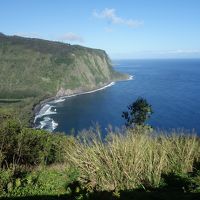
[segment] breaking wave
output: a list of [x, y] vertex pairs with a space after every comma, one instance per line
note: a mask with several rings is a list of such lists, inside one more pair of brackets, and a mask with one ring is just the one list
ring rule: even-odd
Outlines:
[[40, 129], [44, 129], [48, 131], [52, 132], [57, 128], [58, 124], [58, 123], [53, 120], [50, 116], [54, 114], [57, 114], [56, 109], [56, 104], [60, 103], [66, 100], [67, 98], [77, 96], [91, 93], [99, 91], [105, 89], [114, 85], [115, 83], [116, 82], [111, 82], [111, 83], [98, 89], [86, 92], [84, 92], [76, 94], [65, 96], [59, 98], [49, 102], [43, 105], [39, 112], [36, 115], [34, 120], [35, 128]]
[[56, 99], [51, 102], [51, 103], [55, 103], [56, 104], [57, 103], [64, 102], [66, 99], [62, 97], [57, 99]]
[[57, 128], [58, 124], [58, 123], [55, 122], [52, 118], [48, 117], [44, 117], [43, 120], [41, 120], [39, 124], [36, 128], [39, 129], [44, 129], [50, 132], [54, 132], [52, 131], [55, 130]]
[[128, 79], [129, 80], [133, 80], [134, 78], [133, 74], [132, 76], [131, 74]]
[[37, 120], [37, 119], [42, 117], [48, 115], [56, 114], [57, 113], [56, 110], [55, 106], [48, 104], [44, 104], [44, 105], [36, 115], [34, 120], [34, 124]]

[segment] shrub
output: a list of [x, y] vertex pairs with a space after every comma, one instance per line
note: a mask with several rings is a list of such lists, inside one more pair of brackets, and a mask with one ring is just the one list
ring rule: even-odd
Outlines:
[[61, 134], [52, 134], [46, 131], [42, 130], [36, 130], [28, 128], [21, 127], [20, 123], [15, 119], [4, 120], [1, 124], [0, 133], [0, 162], [1, 166], [8, 167], [11, 165], [13, 166], [18, 165], [29, 165], [50, 164], [55, 163], [64, 162], [64, 148], [68, 142], [68, 138]]
[[0, 197], [2, 193], [3, 194], [7, 194], [5, 193], [8, 192], [9, 188], [12, 186], [12, 182], [13, 172], [11, 169], [6, 170], [0, 169]]
[[149, 130], [145, 127], [138, 127], [134, 129], [127, 129], [125, 133], [123, 134], [110, 133], [105, 143], [103, 142], [99, 134], [100, 133], [88, 132], [86, 137], [82, 136], [77, 139], [74, 146], [69, 146], [66, 155], [73, 166], [79, 170], [80, 174], [80, 181], [88, 188], [110, 191], [113, 190], [124, 190], [138, 188], [159, 187], [162, 181], [162, 174], [174, 173], [183, 174], [192, 171], [193, 163], [198, 157], [199, 142], [196, 136], [188, 135], [166, 135], [163, 133], [149, 133]]
[[59, 165], [54, 165], [50, 167], [40, 167], [33, 169], [35, 170], [28, 171], [22, 175], [17, 174], [13, 174], [11, 170], [5, 170], [0, 172], [0, 184], [1, 188], [0, 193], [0, 197], [3, 196], [11, 197], [24, 196], [47, 195], [61, 195], [67, 193], [67, 185], [75, 180], [77, 176], [77, 172], [70, 170], [67, 166]]

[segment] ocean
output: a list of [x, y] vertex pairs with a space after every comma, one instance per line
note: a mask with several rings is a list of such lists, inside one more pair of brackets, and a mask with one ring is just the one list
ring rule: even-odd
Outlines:
[[147, 123], [156, 129], [159, 129], [169, 131], [173, 129], [189, 131], [193, 131], [200, 135], [200, 59], [153, 59], [149, 60], [114, 60], [114, 69], [123, 73], [126, 73], [134, 77], [133, 79], [114, 83], [103, 89], [92, 93], [84, 94], [54, 101], [45, 104], [36, 117], [35, 122], [36, 127], [56, 132], [64, 132], [69, 135], [72, 131], [76, 134], [81, 130], [96, 126], [97, 123], [104, 134], [109, 125], [112, 125], [113, 129], [116, 127], [122, 127], [125, 122], [121, 116], [123, 111], [127, 111], [127, 106], [133, 102], [139, 97], [147, 98], [148, 103], [152, 105], [153, 110], [153, 114]]

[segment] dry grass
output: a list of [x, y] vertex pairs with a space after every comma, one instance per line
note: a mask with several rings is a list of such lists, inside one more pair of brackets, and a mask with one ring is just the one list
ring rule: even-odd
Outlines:
[[99, 131], [86, 131], [78, 138], [73, 140], [73, 143], [67, 147], [66, 157], [73, 167], [75, 167], [79, 170], [81, 182], [87, 185], [87, 188], [110, 191], [113, 190], [118, 190], [131, 189], [141, 187], [158, 187], [161, 182], [161, 174], [174, 173], [183, 174], [193, 170], [193, 162], [199, 158], [199, 139], [194, 135], [188, 135], [173, 133], [169, 135], [162, 133], [151, 132], [146, 126], [138, 128], [127, 130], [122, 134], [118, 133], [118, 134], [110, 132], [105, 141], [102, 141]]

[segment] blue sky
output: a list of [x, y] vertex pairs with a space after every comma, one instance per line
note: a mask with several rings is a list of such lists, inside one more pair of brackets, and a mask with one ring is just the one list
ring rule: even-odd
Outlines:
[[108, 53], [110, 57], [115, 59], [128, 58], [200, 58], [200, 0], [105, 0], [98, 1], [92, 0], [0, 0], [0, 32], [10, 35], [18, 35], [30, 37], [34, 37], [66, 42], [67, 43], [84, 45], [90, 47], [104, 49]]

